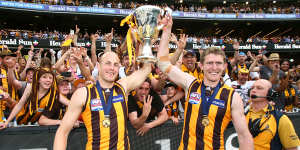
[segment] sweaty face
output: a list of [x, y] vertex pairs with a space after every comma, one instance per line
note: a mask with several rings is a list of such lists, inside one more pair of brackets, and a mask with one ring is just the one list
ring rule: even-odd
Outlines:
[[248, 82], [248, 73], [239, 73], [238, 75], [238, 79], [241, 84], [245, 84], [246, 82], [247, 80]]
[[101, 59], [100, 65], [98, 65], [99, 74], [103, 80], [107, 81], [108, 82], [114, 82], [116, 79], [117, 78], [120, 66], [120, 61], [118, 57], [115, 53], [110, 52], [103, 54], [103, 55]]
[[49, 89], [51, 86], [53, 82], [53, 75], [49, 73], [46, 73], [44, 74], [40, 77], [39, 82], [40, 88], [47, 89]]
[[289, 62], [285, 61], [281, 64], [281, 70], [285, 72], [288, 71], [289, 67]]
[[70, 90], [69, 86], [69, 82], [67, 81], [62, 81], [61, 83], [60, 81], [58, 88], [59, 86], [59, 92], [63, 95], [67, 95], [68, 94]]
[[146, 98], [149, 94], [150, 90], [150, 84], [148, 82], [144, 82], [140, 87], [136, 89], [136, 95], [138, 98], [138, 100], [143, 101], [145, 97]]
[[221, 78], [222, 74], [225, 69], [225, 65], [223, 56], [221, 55], [211, 54], [207, 54], [209, 55], [205, 56], [203, 64], [200, 64], [200, 65], [202, 69], [204, 74], [204, 78], [211, 82], [215, 82], [219, 80]]
[[182, 62], [187, 68], [188, 69], [191, 71], [193, 71], [195, 68], [196, 61], [197, 61], [195, 56], [194, 56], [190, 54], [186, 54], [186, 55], [182, 57]]
[[169, 98], [173, 97], [176, 93], [176, 88], [172, 86], [171, 86], [167, 88], [167, 97]]

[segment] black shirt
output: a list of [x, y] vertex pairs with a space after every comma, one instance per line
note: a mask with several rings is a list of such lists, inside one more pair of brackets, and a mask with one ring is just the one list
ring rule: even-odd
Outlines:
[[[153, 98], [152, 99], [151, 107], [151, 111], [148, 117], [147, 116], [147, 121], [155, 120], [155, 116], [156, 116], [163, 110], [164, 106], [164, 105], [160, 97], [156, 92], [151, 89], [149, 93]], [[140, 108], [138, 104], [137, 105], [138, 98], [135, 96], [129, 95], [128, 98], [128, 112], [130, 113], [136, 111], [138, 115], [139, 118], [142, 114], [143, 107]]]

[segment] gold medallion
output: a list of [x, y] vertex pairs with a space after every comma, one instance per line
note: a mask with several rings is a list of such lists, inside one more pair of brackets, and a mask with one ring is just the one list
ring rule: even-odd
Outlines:
[[103, 127], [107, 128], [110, 127], [110, 122], [109, 118], [106, 118], [105, 116], [105, 118], [102, 122]]
[[208, 116], [206, 116], [206, 115], [202, 117], [202, 125], [205, 126], [205, 127], [209, 125], [209, 121]]

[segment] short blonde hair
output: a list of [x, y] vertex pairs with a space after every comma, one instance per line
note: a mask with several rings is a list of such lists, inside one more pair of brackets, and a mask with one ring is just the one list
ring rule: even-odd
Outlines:
[[224, 52], [224, 51], [217, 47], [211, 47], [207, 49], [203, 52], [203, 53], [200, 58], [200, 62], [203, 64], [205, 59], [205, 55], [206, 56], [210, 54], [221, 55], [223, 58], [224, 64], [226, 61], [226, 56]]

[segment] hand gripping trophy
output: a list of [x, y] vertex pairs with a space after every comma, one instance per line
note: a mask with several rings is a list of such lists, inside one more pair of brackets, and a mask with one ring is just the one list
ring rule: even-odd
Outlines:
[[[172, 11], [170, 8], [166, 8], [162, 9], [158, 7], [150, 5], [144, 5], [134, 10], [134, 12], [121, 21], [121, 25], [122, 27], [126, 21], [128, 23], [131, 28], [135, 28], [134, 33], [135, 31], [137, 36], [136, 38], [143, 43], [143, 47], [142, 50], [137, 58], [138, 63], [139, 62], [156, 62], [157, 58], [152, 54], [152, 45], [151, 41], [155, 39], [157, 39], [159, 32], [163, 27], [163, 25], [159, 25], [159, 19], [165, 16], [167, 13], [171, 15]], [[127, 43], [129, 57], [131, 52], [129, 44]], [[127, 42], [131, 42], [131, 41], [128, 36], [130, 36], [131, 35], [127, 34]]]

